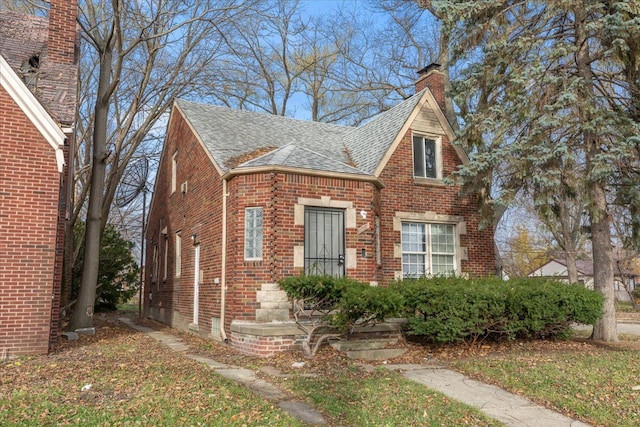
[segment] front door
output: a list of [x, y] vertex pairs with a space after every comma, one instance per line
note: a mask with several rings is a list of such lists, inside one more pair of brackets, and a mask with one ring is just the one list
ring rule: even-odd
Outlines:
[[345, 275], [345, 243], [344, 210], [312, 207], [305, 207], [305, 241], [305, 274], [314, 275], [328, 275], [336, 277], [341, 277]]

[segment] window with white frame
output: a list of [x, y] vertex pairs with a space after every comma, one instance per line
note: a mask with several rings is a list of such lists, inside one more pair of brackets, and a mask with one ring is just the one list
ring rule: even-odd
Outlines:
[[435, 139], [419, 136], [413, 136], [413, 152], [414, 174], [415, 177], [439, 179], [442, 179], [441, 154], [440, 139]]
[[177, 153], [178, 155], [177, 150], [173, 155], [172, 159], [171, 180], [171, 192], [173, 193], [176, 191], [177, 187]]
[[167, 280], [168, 268], [168, 237], [165, 233], [164, 238], [164, 251], [163, 272], [163, 280]]
[[152, 282], [157, 282], [158, 276], [159, 260], [158, 245], [154, 243], [153, 247], [152, 270]]
[[182, 250], [181, 237], [181, 231], [177, 231], [179, 232], [176, 232], [175, 241], [175, 277], [180, 277], [181, 273], [181, 255]]
[[409, 222], [402, 222], [402, 271], [405, 278], [415, 278], [427, 275], [449, 275], [457, 272], [455, 255], [456, 251], [455, 226], [450, 224], [436, 224]]
[[263, 209], [259, 207], [245, 208], [245, 228], [244, 251], [244, 256], [245, 260], [261, 260], [263, 255]]

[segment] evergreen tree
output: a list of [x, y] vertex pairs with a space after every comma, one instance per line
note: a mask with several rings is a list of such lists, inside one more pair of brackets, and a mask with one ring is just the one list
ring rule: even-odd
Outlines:
[[[617, 197], [622, 190], [620, 177], [629, 175], [628, 164], [636, 162], [640, 143], [640, 125], [637, 120], [638, 92], [638, 42], [640, 38], [640, 9], [637, 1], [558, 0], [542, 1], [485, 0], [480, 1], [441, 0], [433, 2], [443, 18], [445, 29], [450, 35], [452, 61], [460, 67], [460, 73], [451, 84], [455, 102], [463, 106], [463, 125], [458, 140], [471, 152], [471, 162], [459, 170], [458, 176], [466, 182], [488, 180], [500, 164], [502, 175], [501, 188], [492, 188], [499, 202], [507, 204], [520, 189], [528, 189], [543, 199], [567, 183], [566, 176], [570, 171], [577, 189], [586, 196], [593, 251], [595, 288], [605, 295], [603, 318], [595, 324], [593, 338], [605, 341], [617, 341], [613, 282], [610, 204], [617, 200], [630, 201], [629, 197]], [[626, 181], [624, 195], [638, 194], [638, 183]], [[537, 199], [536, 204], [547, 203], [542, 199]]]

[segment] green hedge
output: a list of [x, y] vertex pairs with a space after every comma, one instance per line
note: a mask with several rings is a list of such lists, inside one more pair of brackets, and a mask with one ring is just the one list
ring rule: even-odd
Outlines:
[[387, 318], [398, 316], [403, 310], [403, 296], [387, 287], [373, 287], [368, 284], [345, 278], [337, 278], [329, 276], [303, 276], [288, 277], [279, 281], [280, 286], [290, 298], [303, 301], [307, 309], [319, 313], [326, 313], [324, 320], [328, 326], [336, 328], [341, 332], [345, 332], [358, 325], [377, 323], [381, 323]]
[[592, 324], [601, 316], [603, 299], [601, 294], [581, 287], [547, 279], [519, 279], [504, 281], [497, 278], [467, 279], [456, 277], [439, 277], [400, 281], [388, 287], [375, 287], [350, 279], [325, 276], [298, 276], [280, 280], [280, 285], [290, 298], [303, 301], [309, 309], [323, 314], [325, 323], [344, 332], [360, 324], [381, 322], [390, 317], [407, 317], [407, 334], [421, 336], [428, 340], [439, 342], [471, 342], [486, 338], [540, 338], [564, 336], [572, 323]]
[[572, 322], [591, 324], [601, 317], [603, 297], [599, 293], [557, 281], [536, 279], [518, 279], [505, 281], [495, 278], [473, 279], [435, 277], [429, 279], [407, 280], [397, 283], [392, 287], [404, 297], [407, 322], [407, 334], [422, 336], [431, 341], [446, 342], [475, 341], [486, 337], [529, 338], [542, 338], [565, 335]]

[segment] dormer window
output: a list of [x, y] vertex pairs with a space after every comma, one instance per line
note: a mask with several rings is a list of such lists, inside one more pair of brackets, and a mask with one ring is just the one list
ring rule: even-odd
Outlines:
[[413, 136], [413, 154], [414, 176], [421, 178], [442, 179], [441, 145], [441, 138], [432, 138], [420, 136]]

